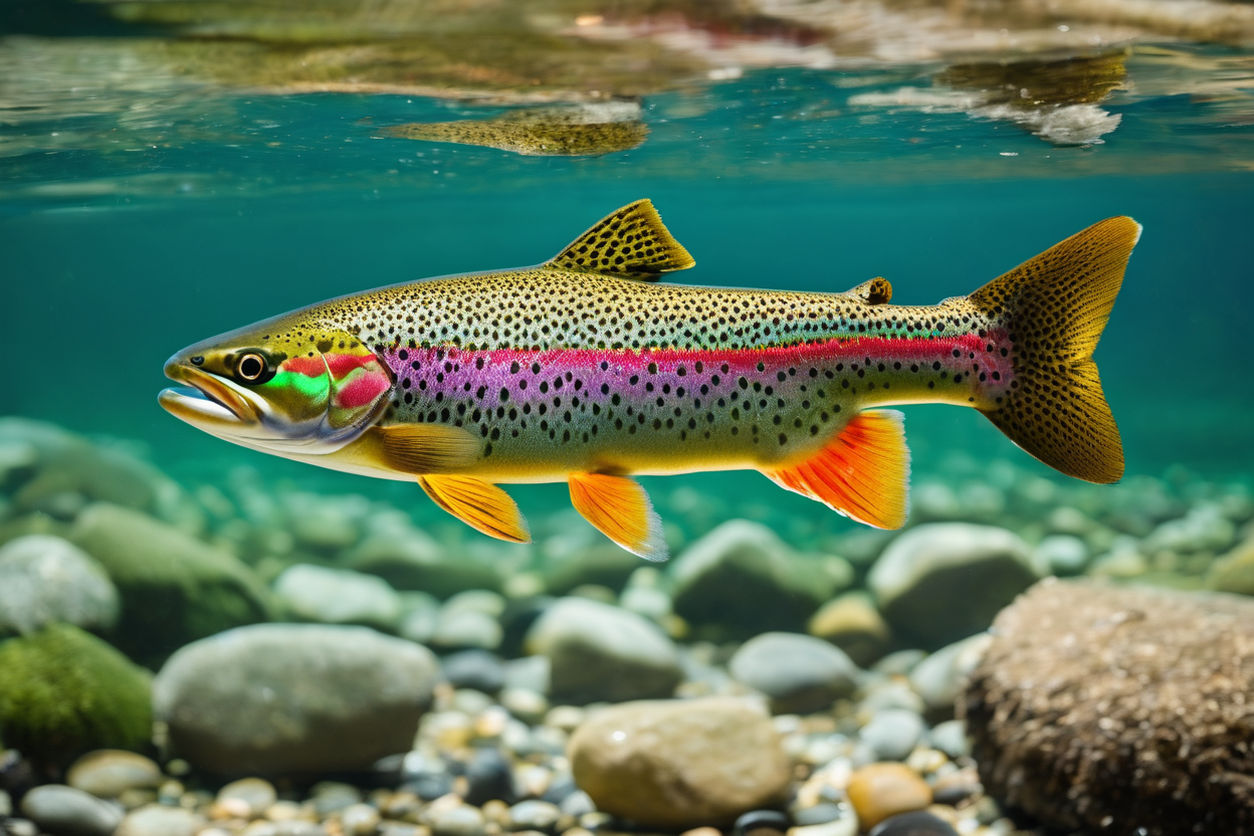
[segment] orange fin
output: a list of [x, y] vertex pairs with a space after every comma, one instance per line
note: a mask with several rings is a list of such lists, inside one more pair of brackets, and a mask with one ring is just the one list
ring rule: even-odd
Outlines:
[[667, 547], [662, 532], [660, 519], [653, 508], [646, 492], [636, 481], [626, 477], [596, 473], [571, 473], [568, 478], [572, 505], [590, 523], [618, 545], [634, 554], [652, 561], [664, 561], [668, 556]]
[[762, 472], [780, 486], [823, 503], [840, 513], [865, 524], [886, 529], [899, 528], [905, 523], [908, 508], [909, 452], [905, 442], [901, 413], [891, 410], [867, 410], [859, 413], [820, 451], [808, 459], [792, 466]]
[[484, 480], [472, 477], [453, 475], [425, 475], [418, 477], [418, 483], [433, 501], [441, 508], [477, 530], [494, 538], [521, 543], [530, 542], [530, 536], [525, 522], [513, 500], [500, 488]]

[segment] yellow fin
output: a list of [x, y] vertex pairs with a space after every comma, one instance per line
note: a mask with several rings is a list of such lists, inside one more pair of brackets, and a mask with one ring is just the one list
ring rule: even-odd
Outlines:
[[892, 299], [892, 287], [890, 282], [882, 277], [875, 277], [847, 291], [846, 295], [854, 297], [868, 304], [875, 305], [887, 304]]
[[1119, 432], [1104, 394], [1092, 356], [1118, 293], [1130, 255], [1141, 234], [1141, 226], [1128, 217], [1113, 217], [1099, 222], [1061, 242], [977, 290], [968, 299], [994, 322], [1003, 325], [1014, 339], [1012, 388], [996, 406], [982, 411], [1010, 440], [1044, 463], [1068, 475], [1097, 483], [1117, 482], [1125, 468]]
[[375, 426], [369, 433], [378, 444], [378, 454], [385, 464], [393, 470], [413, 474], [443, 473], [460, 469], [476, 460], [480, 455], [481, 443], [473, 434], [461, 428], [439, 424], [401, 424], [390, 426]]
[[546, 266], [567, 270], [655, 281], [665, 272], [690, 268], [696, 263], [689, 254], [669, 233], [649, 199], [642, 199], [621, 208], [607, 216], [584, 233], [550, 261], [546, 262]]
[[498, 539], [520, 543], [530, 542], [530, 536], [525, 522], [513, 500], [500, 488], [484, 480], [472, 477], [455, 475], [428, 475], [418, 477], [418, 484], [439, 507], [478, 531]]
[[627, 477], [596, 473], [573, 473], [568, 477], [572, 505], [590, 523], [614, 542], [628, 551], [652, 561], [662, 561], [668, 558], [667, 547], [662, 533], [660, 519], [653, 509], [647, 494], [637, 482]]
[[820, 452], [793, 466], [762, 472], [780, 486], [825, 504], [842, 514], [862, 523], [880, 528], [899, 528], [905, 523], [908, 507], [909, 452], [905, 442], [901, 413], [891, 410], [869, 410], [858, 413]]

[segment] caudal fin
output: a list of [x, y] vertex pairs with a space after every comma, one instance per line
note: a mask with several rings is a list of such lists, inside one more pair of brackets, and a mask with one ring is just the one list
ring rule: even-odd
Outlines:
[[982, 287], [968, 299], [1007, 331], [1014, 346], [1014, 375], [1009, 392], [999, 405], [982, 411], [1010, 440], [1043, 462], [1067, 475], [1104, 484], [1119, 480], [1125, 468], [1119, 432], [1104, 395], [1092, 356], [1119, 290], [1130, 254], [1140, 235], [1142, 227], [1129, 217], [1113, 217], [1095, 224], [1061, 242]]

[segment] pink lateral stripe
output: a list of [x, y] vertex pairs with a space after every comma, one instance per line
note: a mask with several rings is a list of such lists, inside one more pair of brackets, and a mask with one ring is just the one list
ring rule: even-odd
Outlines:
[[[622, 367], [656, 363], [660, 369], [672, 368], [684, 363], [725, 364], [738, 373], [754, 372], [759, 362], [773, 369], [791, 364], [839, 361], [846, 359], [855, 362], [870, 357], [873, 361], [888, 357], [910, 360], [937, 360], [958, 350], [964, 355], [983, 353], [987, 342], [998, 342], [1004, 335], [992, 334], [985, 338], [969, 334], [952, 337], [901, 338], [865, 337], [837, 339], [787, 346], [747, 349], [647, 349], [640, 351], [613, 349], [568, 349], [530, 350], [498, 349], [484, 352], [487, 362], [493, 364], [534, 359], [544, 363], [577, 367], [594, 366], [603, 361]], [[460, 355], [475, 355], [479, 353], [447, 348], [444, 359], [457, 361]]]

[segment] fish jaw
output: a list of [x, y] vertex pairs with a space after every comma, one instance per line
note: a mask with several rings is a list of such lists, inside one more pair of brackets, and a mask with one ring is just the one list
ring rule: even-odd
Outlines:
[[232, 436], [260, 431], [265, 404], [241, 386], [196, 368], [179, 353], [166, 362], [164, 370], [167, 377], [186, 386], [161, 390], [158, 397], [159, 404], [174, 416], [210, 434], [232, 440]]

